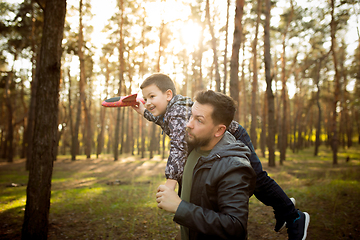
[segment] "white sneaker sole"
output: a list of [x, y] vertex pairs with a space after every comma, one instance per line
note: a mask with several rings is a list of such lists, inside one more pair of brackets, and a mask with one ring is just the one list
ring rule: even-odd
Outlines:
[[305, 224], [304, 235], [302, 239], [303, 240], [305, 240], [307, 236], [307, 231], [310, 221], [310, 216], [307, 212], [303, 212], [305, 216]]

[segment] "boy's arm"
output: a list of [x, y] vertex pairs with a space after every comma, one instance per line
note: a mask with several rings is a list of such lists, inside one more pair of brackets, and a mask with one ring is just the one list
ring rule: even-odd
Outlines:
[[141, 115], [146, 119], [149, 121], [155, 122], [156, 124], [161, 126], [163, 129], [162, 123], [163, 125], [162, 121], [159, 121], [160, 118], [159, 117], [155, 117], [145, 108], [144, 104], [140, 101], [138, 101], [138, 105], [131, 106], [137, 113]]

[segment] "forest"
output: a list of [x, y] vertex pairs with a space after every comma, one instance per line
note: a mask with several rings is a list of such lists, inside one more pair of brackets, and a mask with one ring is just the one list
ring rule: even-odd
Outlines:
[[[79, 153], [84, 153], [90, 158], [91, 154], [113, 153], [115, 161], [121, 153], [129, 153], [153, 156], [156, 152], [165, 155], [169, 140], [161, 135], [160, 128], [141, 119], [131, 108], [111, 109], [102, 107], [101, 102], [107, 98], [135, 93], [141, 94], [139, 84], [151, 73], [162, 72], [170, 76], [176, 83], [179, 94], [192, 97], [197, 90], [211, 89], [229, 94], [238, 104], [237, 121], [248, 130], [255, 147], [260, 149], [263, 157], [267, 148], [280, 150], [280, 164], [286, 159], [285, 149], [290, 148], [295, 152], [300, 149], [313, 146], [315, 155], [320, 144], [327, 144], [334, 153], [334, 164], [336, 164], [336, 152], [339, 147], [350, 148], [354, 141], [359, 142], [360, 130], [359, 102], [360, 90], [360, 67], [359, 6], [357, 1], [333, 2], [319, 4], [312, 2], [302, 4], [298, 1], [271, 2], [277, 14], [272, 13], [269, 26], [270, 58], [266, 57], [264, 36], [265, 28], [265, 1], [243, 3], [234, 16], [235, 3], [229, 2], [220, 4], [208, 1], [193, 3], [189, 1], [146, 2], [139, 4], [132, 1], [117, 2], [102, 31], [106, 36], [100, 43], [94, 40], [94, 28], [90, 23], [92, 12], [91, 1], [68, 1], [62, 48], [62, 61], [59, 97], [58, 136], [58, 154], [71, 154], [73, 161]], [[33, 1], [25, 1], [16, 5], [2, 1], [1, 72], [1, 110], [0, 129], [1, 157], [10, 162], [16, 157], [24, 158], [31, 155], [36, 95], [36, 61], [39, 53], [43, 19], [41, 5]], [[173, 7], [178, 7], [182, 11], [173, 15]], [[161, 14], [153, 14], [154, 8], [159, 9]], [[269, 159], [269, 165], [275, 165], [274, 159]], [[349, 31], [354, 36], [349, 43]], [[349, 26], [354, 17], [355, 25]], [[270, 63], [267, 69], [265, 59]], [[241, 29], [241, 34], [233, 29]]]
[[[167, 159], [170, 140], [158, 126], [141, 117], [131, 107], [107, 108], [101, 106], [102, 101], [109, 98], [137, 93], [141, 96], [140, 85], [145, 78], [153, 73], [160, 72], [167, 74], [174, 80], [178, 94], [193, 97], [198, 90], [209, 89], [225, 93], [234, 99], [238, 108], [235, 118], [249, 133], [254, 146], [264, 165], [271, 167], [283, 165], [289, 153], [295, 154], [309, 148], [314, 156], [318, 156], [320, 147], [324, 147], [331, 152], [333, 167], [339, 164], [339, 152], [360, 147], [360, 0], [297, 1], [293, 0], [222, 1], [160, 0], [131, 1], [127, 0], [98, 1], [94, 0], [37, 0], [11, 1], [6, 0], [0, 2], [0, 160], [12, 163], [17, 159], [26, 159], [26, 170], [30, 170], [29, 181], [32, 175], [31, 167], [44, 166], [50, 168], [58, 156], [65, 156], [76, 162], [82, 154], [88, 159], [110, 156], [112, 160], [117, 161], [126, 155], [150, 159], [160, 155], [162, 159]], [[46, 21], [46, 10], [51, 13]]]

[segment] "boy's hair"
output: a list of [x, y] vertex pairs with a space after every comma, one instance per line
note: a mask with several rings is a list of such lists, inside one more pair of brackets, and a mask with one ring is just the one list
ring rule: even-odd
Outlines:
[[172, 90], [174, 97], [176, 94], [176, 90], [174, 82], [172, 81], [170, 77], [164, 74], [160, 73], [155, 73], [157, 74], [153, 74], [145, 79], [142, 84], [141, 83], [140, 89], [142, 89], [148, 86], [153, 84], [156, 85], [164, 94], [168, 89]]
[[233, 119], [235, 115], [236, 110], [236, 106], [234, 100], [230, 97], [224, 94], [219, 92], [215, 92], [211, 90], [204, 90], [206, 91], [201, 91], [196, 94], [195, 100], [201, 104], [208, 104], [212, 106], [213, 106], [213, 112], [211, 116], [215, 124], [223, 124], [228, 128]]

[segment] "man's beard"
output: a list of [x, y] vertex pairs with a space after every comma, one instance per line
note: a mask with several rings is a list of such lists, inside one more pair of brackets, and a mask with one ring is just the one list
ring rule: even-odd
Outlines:
[[189, 147], [192, 148], [197, 148], [208, 145], [211, 139], [210, 137], [204, 138], [198, 138], [193, 135], [192, 136], [191, 140], [188, 135], [188, 129], [186, 132], [185, 139], [188, 144]]

